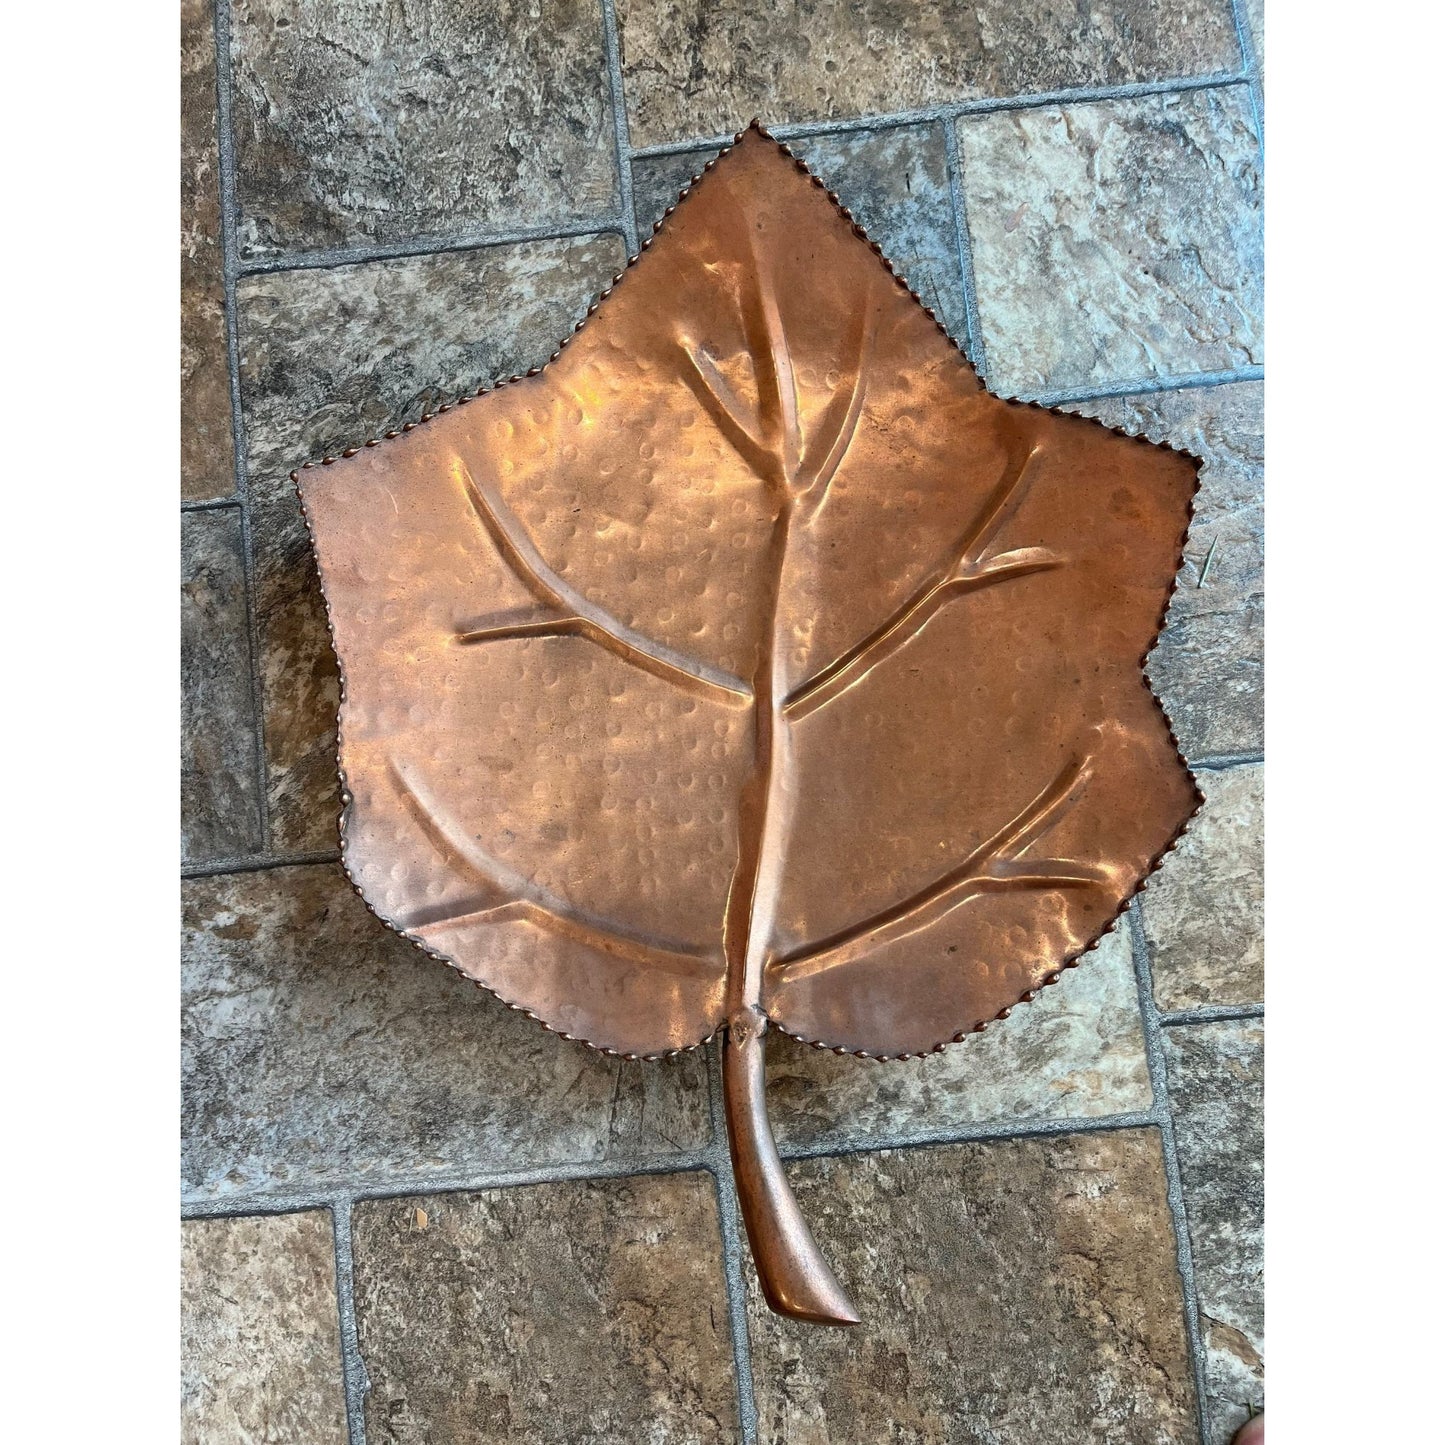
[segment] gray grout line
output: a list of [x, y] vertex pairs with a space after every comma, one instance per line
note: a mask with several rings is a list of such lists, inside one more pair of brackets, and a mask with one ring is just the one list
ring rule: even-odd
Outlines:
[[[767, 130], [778, 140], [868, 130], [877, 130], [998, 112], [1039, 108], [1063, 104], [1089, 104], [1250, 84], [1247, 72], [1231, 71], [1175, 79], [1096, 87], [1083, 87], [1003, 97], [941, 103], [914, 109], [842, 119], [768, 125]], [[680, 153], [696, 149], [720, 149], [733, 143], [734, 134], [690, 138], [633, 148], [630, 155], [633, 160]]]
[[230, 874], [255, 872], [288, 867], [309, 866], [337, 863], [342, 858], [339, 850], [320, 851], [291, 854], [260, 854], [237, 858], [215, 860], [182, 866], [181, 875], [182, 879], [196, 879]]
[[342, 1198], [353, 1204], [367, 1201], [455, 1193], [468, 1193], [545, 1184], [689, 1172], [712, 1168], [717, 1150], [712, 1146], [665, 1155], [620, 1157], [612, 1159], [567, 1162], [508, 1170], [440, 1171], [397, 1175], [351, 1186], [332, 1185], [287, 1193], [238, 1194], [207, 1200], [193, 1199], [182, 1204], [182, 1218], [231, 1217], [262, 1213], [286, 1213], [331, 1206]]
[[240, 497], [234, 496], [201, 500], [181, 500], [181, 514], [200, 512], [216, 511], [241, 507]]
[[1262, 1003], [1237, 1005], [1208, 1005], [1190, 1009], [1158, 1013], [1158, 1021], [1161, 1027], [1173, 1027], [1246, 1020], [1263, 1020], [1266, 1008]]
[[786, 1161], [831, 1157], [846, 1157], [854, 1154], [936, 1147], [954, 1144], [1114, 1132], [1128, 1129], [1158, 1126], [1161, 1121], [1160, 1110], [1154, 1109], [1091, 1117], [1069, 1117], [972, 1123], [903, 1133], [862, 1136], [840, 1140], [819, 1140], [804, 1144], [779, 1145], [779, 1154]]
[[735, 1188], [731, 1174], [713, 1170], [722, 1241], [723, 1266], [733, 1354], [739, 1422], [743, 1445], [756, 1445], [759, 1440], [759, 1423], [747, 1320], [743, 1257], [742, 1230]]
[[1244, 766], [1261, 764], [1264, 760], [1264, 754], [1260, 752], [1240, 752], [1242, 753], [1211, 755], [1189, 760], [1189, 765], [1192, 770], [1223, 771]]
[[342, 1197], [332, 1205], [335, 1253], [336, 1288], [341, 1342], [341, 1350], [349, 1445], [365, 1445], [365, 1397], [371, 1387], [359, 1345], [354, 1302], [354, 1266], [350, 1201]]
[[417, 237], [400, 243], [336, 248], [254, 259], [241, 263], [239, 274], [247, 277], [309, 269], [327, 269], [359, 264], [434, 255], [442, 255], [521, 243], [585, 237], [615, 232], [627, 239], [630, 232], [625, 216], [606, 215], [574, 222], [502, 231], [476, 233], [458, 237]]
[[1006, 399], [1019, 400], [1050, 407], [1170, 391], [1212, 387], [1264, 380], [1264, 367], [1252, 365], [1226, 370], [1150, 377], [1077, 389], [1014, 394], [999, 392]]
[[1207, 1440], [1207, 1377], [1199, 1321], [1199, 1308], [1188, 1222], [1168, 1088], [1168, 1076], [1160, 1018], [1154, 998], [1152, 973], [1137, 897], [1129, 905], [1128, 914], [1147, 1064], [1158, 1119], [1166, 1179], [1166, 1195], [1175, 1234], [1177, 1267], [1180, 1277], [1185, 1329], [1196, 1392], [1196, 1422], [1200, 1445]]
[[629, 257], [636, 257], [639, 245], [632, 186], [630, 137], [620, 59], [619, 34], [613, 0], [601, 0], [601, 10], [608, 77], [611, 90], [620, 205], [623, 218], [624, 234]]
[[955, 233], [955, 245], [959, 261], [964, 297], [968, 356], [980, 380], [986, 385], [987, 363], [977, 296], [976, 276], [965, 194], [961, 153], [955, 119], [949, 118], [943, 122], [947, 171]]
[[713, 1168], [722, 1245], [723, 1263], [733, 1354], [742, 1445], [757, 1445], [760, 1435], [747, 1316], [743, 1232], [730, 1154], [726, 1141], [726, 1124], [722, 1100], [720, 1051], [724, 1044], [720, 1038], [708, 1051], [707, 1072], [715, 1160]]
[[231, 411], [235, 492], [240, 518], [250, 688], [253, 711], [253, 767], [258, 806], [260, 851], [267, 852], [271, 842], [268, 769], [265, 738], [264, 695], [260, 674], [261, 645], [251, 519], [246, 442], [240, 385], [237, 303], [237, 209], [232, 121], [230, 0], [215, 0], [215, 35], [217, 103], [218, 189], [223, 279], [223, 306], [226, 326], [228, 376]]
[[[731, 1168], [725, 1136], [709, 1145], [668, 1154], [558, 1163], [505, 1170], [403, 1172], [352, 1186], [325, 1184], [311, 1190], [241, 1193], [209, 1199], [193, 1198], [182, 1201], [182, 1218], [208, 1218], [283, 1213], [326, 1207], [343, 1198], [355, 1203], [369, 1200], [478, 1191], [553, 1183], [710, 1170], [730, 1178]], [[780, 1155], [787, 1161], [932, 1147], [950, 1144], [1113, 1132], [1159, 1125], [1164, 1115], [1159, 1107], [1110, 1115], [970, 1123], [922, 1131], [861, 1135], [779, 1146]]]
[[1243, 68], [1248, 84], [1260, 150], [1261, 174], [1263, 170], [1264, 120], [1264, 103], [1254, 36], [1241, 0], [1231, 0], [1236, 35], [1243, 61]]

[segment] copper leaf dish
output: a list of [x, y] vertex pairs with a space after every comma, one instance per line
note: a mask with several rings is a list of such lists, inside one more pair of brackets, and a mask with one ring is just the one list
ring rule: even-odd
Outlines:
[[1033, 996], [1105, 933], [1198, 807], [1198, 793], [1142, 671], [1174, 584], [1197, 478], [1193, 459], [1082, 419], [992, 397], [956, 347], [839, 206], [787, 151], [754, 127], [707, 170], [595, 313], [542, 370], [298, 474], [342, 674], [343, 858], [352, 881], [381, 918], [428, 951], [567, 1037], [628, 1056], [659, 1057], [724, 1033], [723, 1088], [736, 1185], [761, 1284], [774, 1310], [813, 1322], [857, 1322], [790, 1194], [766, 1115], [763, 1047], [769, 1025], [816, 1045], [885, 1060], [937, 1050]]

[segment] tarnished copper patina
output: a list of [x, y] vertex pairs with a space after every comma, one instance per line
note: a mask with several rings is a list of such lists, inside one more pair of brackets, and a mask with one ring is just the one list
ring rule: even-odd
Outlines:
[[345, 685], [340, 720], [344, 863], [379, 916], [427, 950], [567, 1037], [631, 1056], [660, 1057], [724, 1032], [724, 1094], [737, 1189], [761, 1283], [774, 1310], [840, 1325], [857, 1321], [791, 1198], [765, 1113], [763, 1043], [769, 1025], [833, 1050], [896, 1059], [956, 1042], [1052, 982], [1108, 929], [1197, 808], [1198, 794], [1142, 672], [1174, 584], [1197, 478], [1192, 459], [1089, 421], [991, 397], [959, 351], [843, 211], [784, 149], [754, 128], [709, 169], [587, 323], [541, 371], [298, 475]]

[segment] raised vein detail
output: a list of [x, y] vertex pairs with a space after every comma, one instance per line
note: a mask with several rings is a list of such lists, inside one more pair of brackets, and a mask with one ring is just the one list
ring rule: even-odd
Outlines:
[[841, 967], [888, 943], [905, 938], [929, 926], [971, 899], [985, 893], [1025, 889], [1054, 890], [1111, 885], [1111, 873], [1101, 866], [1063, 858], [1024, 859], [1020, 855], [1074, 805], [1089, 780], [1091, 764], [1087, 756], [1071, 759], [1031, 802], [968, 857], [926, 887], [890, 906], [824, 939], [806, 945], [773, 961], [769, 971], [776, 982], [793, 982]]
[[679, 338], [683, 359], [680, 375], [712, 421], [749, 468], [767, 484], [783, 489], [795, 502], [798, 522], [809, 522], [826, 501], [831, 485], [858, 432], [866, 393], [867, 367], [874, 341], [875, 313], [866, 293], [851, 314], [838, 386], [805, 440], [798, 415], [795, 376], [772, 285], [760, 282], [742, 302], [746, 338], [752, 351], [759, 392], [755, 419], [745, 418], [741, 404], [709, 353], [686, 336]]
[[722, 965], [716, 950], [628, 929], [574, 905], [530, 881], [487, 852], [450, 821], [394, 759], [389, 769], [415, 822], [455, 869], [483, 888], [484, 894], [459, 903], [418, 907], [396, 917], [396, 927], [421, 937], [479, 923], [524, 921], [616, 957], [686, 976], [716, 978]]
[[979, 513], [947, 555], [952, 559], [935, 571], [900, 608], [862, 640], [797, 687], [785, 701], [786, 714], [797, 722], [865, 680], [871, 672], [911, 641], [951, 601], [990, 586], [1061, 566], [1066, 558], [1050, 549], [1036, 547], [1015, 549], [986, 557], [987, 549], [1026, 492], [1031, 466], [1041, 449], [1034, 445], [1016, 466], [1011, 457], [1004, 474]]
[[456, 641], [468, 645], [530, 637], [577, 636], [605, 648], [626, 662], [681, 687], [735, 704], [749, 699], [751, 690], [741, 678], [645, 637], [578, 592], [547, 564], [522, 526], [495, 491], [477, 480], [459, 454], [452, 460], [453, 473], [478, 518], [512, 572], [543, 602], [558, 615], [532, 623], [457, 628]]

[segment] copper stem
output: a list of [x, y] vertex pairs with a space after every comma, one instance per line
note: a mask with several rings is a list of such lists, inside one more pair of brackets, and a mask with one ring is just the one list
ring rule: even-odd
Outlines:
[[820, 1254], [787, 1184], [766, 1113], [763, 1037], [768, 1024], [760, 1001], [793, 806], [790, 724], [783, 712], [787, 691], [785, 639], [777, 635], [782, 624], [778, 603], [795, 503], [788, 489], [782, 488], [764, 573], [770, 582], [769, 621], [752, 680], [755, 697], [753, 767], [740, 798], [738, 859], [729, 896], [724, 942], [728, 968], [728, 1027], [723, 1059], [723, 1083], [729, 1143], [740, 1206], [762, 1288], [770, 1307], [781, 1314], [818, 1323], [856, 1325], [858, 1316]]
[[764, 1042], [762, 1032], [743, 1032], [729, 1028], [723, 1052], [723, 1086], [729, 1145], [740, 1206], [757, 1272], [767, 1304], [776, 1313], [813, 1323], [843, 1326], [858, 1324], [860, 1318], [820, 1253], [788, 1185], [767, 1118], [765, 1098]]

